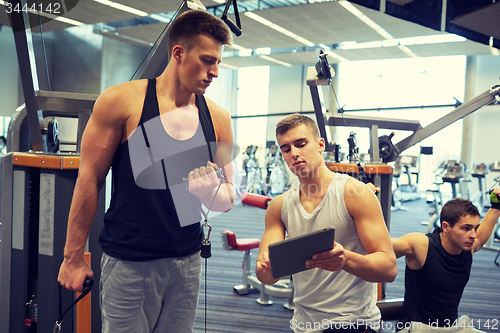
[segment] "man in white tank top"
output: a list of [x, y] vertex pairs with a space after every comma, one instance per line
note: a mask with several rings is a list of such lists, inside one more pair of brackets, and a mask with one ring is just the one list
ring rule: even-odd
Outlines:
[[268, 252], [268, 245], [284, 239], [287, 233], [290, 238], [329, 226], [335, 227], [335, 241], [333, 249], [315, 255], [305, 263], [308, 270], [293, 275], [295, 291], [294, 299], [295, 305], [294, 315], [289, 326], [295, 332], [371, 332], [376, 329], [380, 319], [380, 312], [376, 305], [376, 282], [393, 282], [397, 273], [396, 258], [392, 248], [390, 236], [385, 224], [379, 202], [371, 189], [366, 185], [346, 175], [335, 173], [329, 170], [324, 161], [322, 154], [325, 148], [324, 139], [319, 137], [319, 132], [316, 124], [311, 118], [298, 114], [287, 117], [278, 123], [276, 130], [278, 144], [289, 168], [298, 178], [299, 182], [288, 191], [272, 200], [267, 209], [265, 220], [265, 231], [261, 241], [256, 267], [256, 273], [259, 280], [266, 284], [273, 284], [279, 281], [272, 276]]

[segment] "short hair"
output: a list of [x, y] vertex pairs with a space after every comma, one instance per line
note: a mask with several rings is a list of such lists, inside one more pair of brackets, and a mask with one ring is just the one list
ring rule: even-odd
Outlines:
[[212, 37], [219, 42], [223, 44], [231, 44], [232, 40], [232, 35], [227, 25], [221, 20], [203, 10], [189, 10], [178, 16], [172, 23], [168, 38], [168, 56], [171, 57], [174, 45], [182, 45], [188, 52], [196, 45], [198, 36], [201, 34], [206, 34]]
[[276, 136], [285, 134], [286, 132], [295, 127], [302, 124], [306, 125], [311, 131], [315, 139], [320, 138], [318, 127], [314, 120], [304, 115], [300, 114], [292, 114], [279, 121], [276, 127]]
[[476, 206], [469, 200], [464, 199], [460, 198], [456, 198], [449, 201], [442, 207], [440, 217], [441, 222], [445, 221], [453, 228], [460, 218], [467, 215], [474, 217], [475, 216], [481, 216]]

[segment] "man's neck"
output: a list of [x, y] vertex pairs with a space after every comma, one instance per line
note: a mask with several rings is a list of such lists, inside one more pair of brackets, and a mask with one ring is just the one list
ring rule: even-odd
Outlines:
[[184, 107], [189, 105], [194, 104], [195, 98], [195, 94], [189, 91], [182, 89], [180, 84], [178, 81], [178, 75], [176, 75], [176, 69], [169, 62], [169, 64], [162, 74], [157, 78], [156, 83], [157, 95], [159, 100], [161, 99], [163, 103], [169, 107], [167, 108], [172, 110]]
[[306, 176], [302, 177], [298, 177], [300, 185], [301, 192], [301, 196], [304, 195], [308, 197], [316, 197], [318, 196], [323, 197], [327, 189], [330, 185], [335, 175], [335, 173], [331, 171], [324, 164], [317, 168]]
[[442, 231], [440, 234], [439, 232], [441, 243], [446, 252], [447, 252], [451, 255], [456, 255], [460, 254], [463, 250], [460, 248], [458, 248], [451, 243], [451, 242]]

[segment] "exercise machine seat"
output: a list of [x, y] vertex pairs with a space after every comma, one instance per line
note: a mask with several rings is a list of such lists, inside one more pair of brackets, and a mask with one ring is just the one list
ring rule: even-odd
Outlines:
[[228, 250], [247, 251], [253, 249], [258, 248], [260, 244], [260, 239], [256, 238], [245, 238], [237, 239], [235, 233], [228, 230], [223, 230], [222, 235], [223, 243], [227, 240]]
[[381, 313], [381, 319], [385, 321], [389, 321], [398, 320], [401, 313], [403, 306], [404, 300], [402, 297], [397, 299], [393, 299], [381, 300], [377, 301], [377, 306]]
[[241, 195], [241, 201], [243, 204], [263, 209], [267, 209], [268, 204], [271, 200], [271, 198], [266, 196], [253, 193], [246, 192]]

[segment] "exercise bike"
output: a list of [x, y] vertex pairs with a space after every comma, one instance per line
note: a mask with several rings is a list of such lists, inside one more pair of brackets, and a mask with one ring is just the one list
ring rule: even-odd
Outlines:
[[473, 165], [470, 175], [478, 181], [478, 190], [473, 196], [469, 196], [469, 200], [475, 204], [479, 211], [482, 217], [484, 214], [484, 209], [486, 205], [485, 194], [486, 196], [485, 187], [485, 178], [489, 171], [489, 167], [484, 163], [482, 163]]
[[267, 167], [266, 190], [265, 194], [273, 198], [281, 194], [285, 191], [289, 179], [288, 168], [284, 160], [280, 150], [276, 146], [272, 146], [276, 148], [273, 154], [271, 150], [268, 156]]
[[262, 183], [262, 172], [257, 159], [255, 155], [258, 147], [254, 145], [251, 145], [247, 147], [245, 154], [248, 156], [243, 163], [243, 168], [246, 174], [246, 192], [252, 193], [263, 194]]

